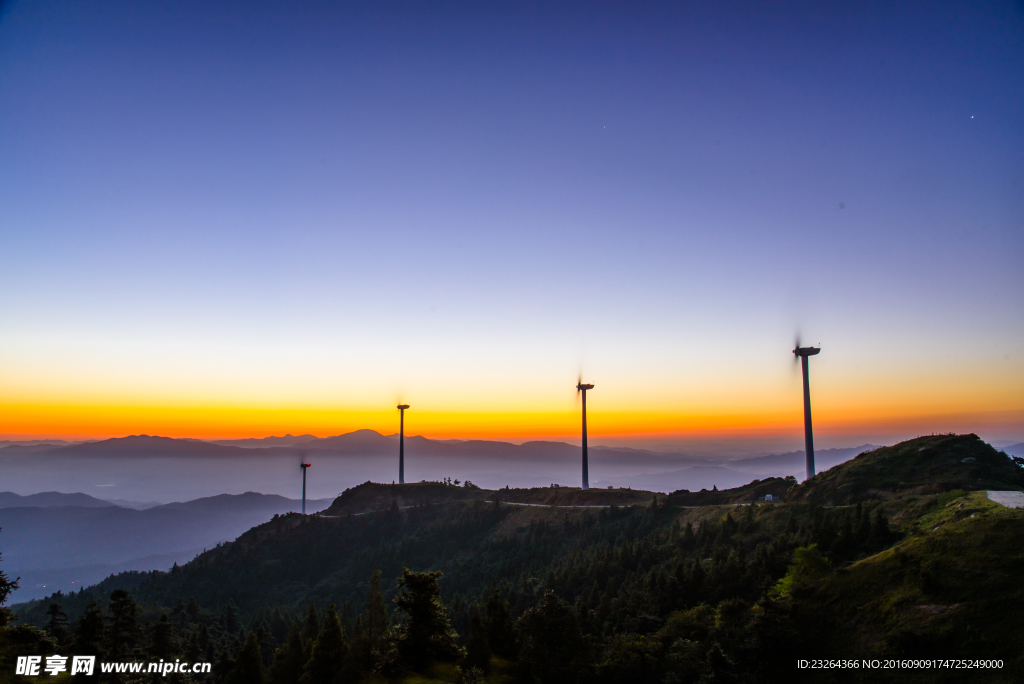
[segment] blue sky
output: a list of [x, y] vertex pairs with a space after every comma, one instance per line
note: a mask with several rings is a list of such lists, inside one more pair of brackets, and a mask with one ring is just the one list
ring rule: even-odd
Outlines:
[[[61, 423], [75, 406], [337, 411], [348, 426], [403, 397], [440, 415], [433, 433], [455, 436], [464, 417], [572, 413], [570, 388], [580, 370], [605, 390], [592, 409], [633, 418], [608, 421], [607, 435], [642, 437], [775, 424], [799, 444], [799, 402], [787, 352], [797, 331], [826, 350], [815, 360], [823, 431], [833, 426], [838, 441], [955, 428], [1024, 437], [1024, 286], [1024, 10], [1019, 3], [707, 4], [416, 4], [152, 3], [6, 2], [0, 10], [0, 250], [7, 256], [0, 278], [0, 406], [16, 407], [0, 434], [82, 433]], [[531, 428], [502, 426], [488, 434], [528, 435]]]

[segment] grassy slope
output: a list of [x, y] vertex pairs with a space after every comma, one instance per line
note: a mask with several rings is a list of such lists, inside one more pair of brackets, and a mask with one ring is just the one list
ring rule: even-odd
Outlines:
[[956, 489], [973, 490], [986, 489], [1007, 490], [1024, 488], [1024, 473], [1004, 454], [997, 451], [974, 434], [927, 436], [866, 452], [847, 462], [832, 468], [791, 489], [786, 497], [787, 501], [806, 501], [826, 505], [843, 505], [869, 499], [889, 499], [914, 493], [935, 493]]
[[[972, 673], [973, 681], [1003, 681], [1024, 669], [1024, 633], [1020, 623], [1024, 608], [1024, 584], [1020, 580], [1024, 566], [1024, 511], [1007, 509], [988, 500], [984, 492], [975, 492], [956, 497], [945, 495], [918, 497], [909, 503], [904, 525], [915, 534], [891, 549], [842, 568], [815, 585], [796, 592], [793, 610], [814, 643], [808, 645], [809, 654], [826, 654], [831, 658], [978, 658], [1005, 660], [1003, 672]], [[958, 680], [964, 673], [921, 673], [919, 679], [929, 681]], [[880, 676], [878, 672], [863, 676], [846, 673], [852, 680], [876, 681]], [[902, 672], [897, 679], [916, 680], [912, 673]]]

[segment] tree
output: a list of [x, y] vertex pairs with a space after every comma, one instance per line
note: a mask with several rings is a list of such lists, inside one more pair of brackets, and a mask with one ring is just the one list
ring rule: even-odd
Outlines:
[[116, 590], [111, 593], [108, 609], [110, 616], [110, 624], [106, 634], [106, 655], [113, 660], [128, 660], [138, 642], [137, 608], [134, 601], [127, 591], [121, 590]]
[[18, 579], [10, 580], [4, 573], [0, 572], [0, 655], [4, 674], [0, 674], [0, 680], [8, 681], [17, 657], [22, 655], [29, 656], [43, 656], [55, 652], [56, 642], [44, 632], [33, 625], [11, 625], [15, 618], [13, 611], [3, 606], [12, 591], [18, 589]]
[[204, 659], [204, 651], [200, 640], [199, 627], [193, 626], [189, 634], [188, 640], [184, 652], [185, 659], [193, 663]]
[[478, 668], [484, 675], [489, 674], [490, 670], [491, 650], [487, 641], [485, 624], [479, 606], [474, 604], [471, 609], [468, 632], [466, 640], [466, 668]]
[[74, 631], [74, 642], [75, 652], [82, 655], [95, 655], [100, 657], [104, 655], [102, 648], [105, 635], [105, 616], [94, 600], [86, 608], [75, 624]]
[[254, 632], [249, 632], [244, 644], [238, 652], [234, 660], [234, 665], [229, 674], [225, 679], [225, 684], [264, 684], [265, 680], [264, 669], [261, 651], [258, 641]]
[[662, 680], [658, 676], [660, 668], [659, 657], [663, 646], [655, 636], [644, 636], [633, 633], [627, 633], [614, 638], [603, 653], [603, 659], [599, 666], [600, 680], [603, 684], [631, 684], [643, 682], [657, 682]]
[[438, 581], [443, 574], [439, 571], [418, 573], [405, 568], [398, 584], [399, 593], [394, 600], [395, 605], [405, 616], [405, 621], [394, 631], [393, 638], [400, 658], [414, 669], [431, 661], [452, 662], [463, 656], [463, 652], [456, 642], [458, 635], [450, 625], [445, 609], [440, 600], [440, 588]]
[[238, 613], [238, 609], [231, 600], [222, 608], [221, 621], [225, 631], [229, 634], [234, 634], [239, 630]]
[[509, 660], [515, 660], [518, 655], [518, 641], [515, 623], [509, 610], [508, 603], [501, 596], [500, 589], [494, 588], [489, 596], [486, 606], [486, 632], [487, 642], [492, 652], [502, 658]]
[[382, 640], [388, 627], [388, 620], [386, 607], [382, 596], [380, 577], [381, 573], [378, 569], [372, 576], [365, 606], [363, 611], [359, 618], [354, 643], [355, 656], [359, 667], [368, 671], [372, 669], [374, 661], [374, 652], [380, 650]]
[[60, 645], [64, 645], [69, 635], [67, 614], [62, 610], [62, 606], [56, 603], [51, 603], [45, 614], [49, 617], [45, 629], [46, 633]]
[[193, 621], [197, 620], [201, 612], [199, 605], [194, 597], [189, 599], [189, 601], [185, 608], [185, 612], [189, 617], [189, 619]]
[[576, 614], [570, 606], [549, 590], [538, 605], [526, 611], [518, 622], [523, 640], [520, 662], [543, 684], [570, 683], [580, 681], [586, 665], [586, 643], [579, 626]]
[[307, 658], [312, 645], [318, 637], [320, 630], [320, 620], [314, 603], [310, 602], [306, 617], [301, 632], [302, 637], [307, 653]]
[[805, 547], [800, 547], [794, 550], [793, 559], [793, 564], [789, 566], [787, 574], [776, 584], [772, 591], [773, 594], [783, 596], [788, 595], [799, 586], [819, 579], [827, 575], [830, 569], [830, 564], [828, 560], [818, 549], [817, 544], [812, 544]]
[[885, 515], [881, 506], [877, 506], [872, 517], [870, 537], [874, 545], [879, 546], [888, 544], [892, 539], [893, 535], [890, 529], [888, 519]]
[[332, 604], [325, 615], [319, 636], [313, 646], [310, 658], [306, 664], [300, 682], [304, 684], [341, 684], [349, 680], [346, 671], [346, 663], [349, 651], [335, 606]]
[[297, 625], [293, 625], [283, 646], [275, 651], [273, 663], [270, 668], [269, 678], [272, 684], [299, 684], [307, 658], [301, 635]]
[[[3, 606], [6, 602], [11, 592], [16, 591], [19, 587], [18, 582], [20, 578], [16, 578], [11, 581], [3, 571], [0, 571], [0, 606]], [[0, 560], [2, 560], [2, 555], [0, 555]]]
[[151, 657], [159, 659], [170, 660], [178, 651], [179, 645], [174, 630], [173, 626], [167, 615], [162, 615], [159, 621], [153, 626], [152, 635], [152, 645], [150, 651]]

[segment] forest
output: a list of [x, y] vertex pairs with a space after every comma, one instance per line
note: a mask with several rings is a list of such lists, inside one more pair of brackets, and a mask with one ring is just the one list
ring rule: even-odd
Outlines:
[[[33, 681], [8, 674], [17, 654], [96, 654], [102, 660], [211, 662], [209, 675], [169, 674], [166, 681], [297, 683], [306, 682], [649, 682], [880, 681], [886, 673], [860, 671], [802, 672], [794, 666], [800, 658], [1002, 658], [1002, 669], [983, 672], [899, 672], [892, 681], [1013, 681], [1022, 671], [1020, 612], [1024, 597], [1018, 581], [1024, 538], [1024, 514], [990, 502], [982, 489], [994, 480], [1011, 487], [1021, 466], [972, 436], [941, 436], [871, 452], [801, 485], [787, 484], [783, 503], [746, 502], [686, 505], [692, 494], [653, 495], [643, 504], [584, 507], [518, 506], [492, 491], [486, 498], [453, 497], [371, 512], [333, 517], [283, 515], [168, 572], [125, 573], [78, 592], [2, 609], [3, 681]], [[912, 473], [890, 474], [905, 468], [911, 454], [929, 454]], [[863, 469], [882, 472], [876, 488], [864, 486]], [[106, 681], [151, 681], [116, 674]], [[375, 485], [374, 497], [386, 496], [389, 485]], [[709, 497], [728, 501], [728, 490]]]

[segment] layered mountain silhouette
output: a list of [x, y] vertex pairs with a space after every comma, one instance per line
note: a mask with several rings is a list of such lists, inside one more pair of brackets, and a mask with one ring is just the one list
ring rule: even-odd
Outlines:
[[[360, 430], [323, 439], [307, 435], [213, 442], [142, 435], [65, 445], [8, 446], [0, 450], [0, 478], [9, 489], [23, 493], [54, 490], [83, 492], [99, 499], [127, 501], [188, 500], [217, 494], [256, 491], [296, 498], [301, 495], [300, 460], [313, 463], [307, 477], [310, 497], [332, 497], [362, 481], [389, 482], [397, 478], [397, 436]], [[545, 486], [549, 484], [573, 485], [579, 482], [580, 447], [559, 441], [532, 441], [521, 444], [483, 440], [434, 440], [420, 436], [407, 436], [406, 441], [406, 480], [468, 479], [486, 488]], [[622, 486], [666, 492], [678, 489], [725, 488], [741, 485], [755, 478], [794, 475], [802, 478], [803, 452], [798, 452], [727, 461], [637, 449], [591, 446], [590, 451], [591, 480], [598, 486]], [[854, 448], [818, 451], [819, 470], [853, 457], [871, 445]]]
[[114, 506], [114, 503], [106, 501], [81, 493], [68, 494], [57, 492], [44, 492], [31, 495], [23, 496], [10, 492], [0, 492], [0, 509], [26, 507], [58, 507], [71, 506], [91, 508], [97, 508]]
[[[138, 510], [117, 506], [80, 493], [66, 494], [51, 492], [23, 497], [5, 491], [0, 498], [0, 524], [4, 571], [11, 575], [22, 577], [21, 588], [13, 597], [15, 601], [33, 598], [60, 588], [66, 591], [99, 581], [111, 573], [126, 570], [166, 569], [176, 562], [186, 562], [203, 550], [234, 539], [248, 529], [268, 521], [275, 515], [300, 511], [302, 502], [293, 499], [250, 492], [238, 495], [221, 495]], [[334, 499], [307, 501], [307, 513], [328, 508]], [[17, 507], [6, 506], [11, 502], [21, 503]]]

